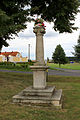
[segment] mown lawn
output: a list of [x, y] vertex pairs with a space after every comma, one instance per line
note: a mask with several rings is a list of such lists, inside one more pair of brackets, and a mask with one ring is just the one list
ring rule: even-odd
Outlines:
[[[61, 64], [61, 68], [69, 69], [76, 70], [80, 70], [80, 63], [71, 63], [69, 64], [64, 64], [66, 65]], [[48, 67], [49, 65], [51, 69], [59, 68], [59, 65], [57, 64], [51, 63], [47, 63]]]
[[21, 73], [14, 73], [0, 72], [0, 120], [80, 120], [80, 77], [72, 77], [54, 76], [50, 76], [49, 75], [47, 84], [50, 85], [55, 85], [57, 89], [63, 89], [63, 109], [57, 109], [52, 106], [47, 106], [49, 105], [43, 106], [36, 106], [38, 107], [32, 106], [21, 105], [13, 104], [12, 101], [12, 96], [15, 95], [22, 90], [27, 87], [31, 85], [32, 85], [32, 75]]
[[0, 62], [0, 70], [9, 70], [14, 71], [12, 70], [17, 71], [31, 71], [30, 66], [34, 65], [33, 64], [33, 62], [16, 62], [18, 63], [10, 62]]

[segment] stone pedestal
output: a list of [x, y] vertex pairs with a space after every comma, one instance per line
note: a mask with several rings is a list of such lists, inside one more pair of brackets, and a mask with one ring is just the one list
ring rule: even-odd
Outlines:
[[33, 88], [36, 89], [44, 89], [46, 86], [46, 71], [48, 68], [48, 66], [31, 66], [30, 68], [32, 69], [33, 73]]
[[44, 49], [43, 40], [43, 36], [45, 32], [45, 31], [44, 27], [34, 27], [34, 30], [33, 30], [36, 35], [36, 61], [35, 65], [30, 67], [32, 69], [33, 73], [33, 88], [36, 89], [44, 89], [46, 86], [46, 71], [48, 68], [48, 66], [45, 66], [44, 59]]
[[44, 60], [44, 53], [43, 40], [43, 36], [45, 32], [45, 31], [44, 27], [34, 27], [34, 30], [33, 30], [36, 35], [36, 61], [35, 65], [30, 67], [33, 72], [33, 86], [31, 87], [29, 87], [25, 89], [20, 93], [17, 95], [13, 96], [13, 102], [16, 103], [23, 103], [32, 104], [30, 103], [41, 104], [39, 103], [44, 104], [44, 103], [47, 104], [45, 103], [53, 104], [55, 106], [61, 107], [62, 105], [62, 90], [56, 90], [54, 85], [53, 87], [51, 86], [47, 86], [46, 83], [46, 71], [48, 68], [49, 67], [45, 65]]

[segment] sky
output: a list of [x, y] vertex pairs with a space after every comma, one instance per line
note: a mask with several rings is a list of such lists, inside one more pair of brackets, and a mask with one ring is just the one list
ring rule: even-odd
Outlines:
[[[48, 56], [49, 59], [52, 59], [52, 55], [56, 47], [56, 46], [60, 44], [64, 50], [64, 51], [67, 57], [68, 56], [73, 56], [72, 52], [74, 52], [74, 48], [73, 48], [77, 43], [78, 38], [80, 33], [80, 13], [78, 13], [77, 17], [76, 15], [75, 26], [79, 28], [78, 29], [77, 31], [73, 31], [73, 33], [64, 33], [60, 34], [59, 32], [54, 31], [53, 27], [53, 23], [48, 23], [44, 22], [46, 27], [46, 35], [45, 33], [43, 40], [44, 38], [44, 58], [45, 60]], [[8, 47], [4, 47], [2, 48], [2, 52], [3, 52], [7, 51], [5, 52], [17, 51], [21, 53], [23, 57], [28, 57], [28, 46], [30, 43], [30, 59], [34, 60], [36, 55], [35, 56], [36, 42], [36, 37], [34, 33], [33, 32], [34, 23], [32, 21], [31, 23], [27, 23], [27, 29], [26, 29], [22, 32], [19, 33], [17, 38], [17, 36], [13, 36], [16, 38], [12, 40], [8, 40], [9, 45]]]

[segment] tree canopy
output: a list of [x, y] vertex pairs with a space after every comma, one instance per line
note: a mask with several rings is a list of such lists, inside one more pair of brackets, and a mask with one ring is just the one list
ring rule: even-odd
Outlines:
[[[7, 44], [6, 40], [9, 39], [13, 38], [13, 34], [17, 35], [17, 33], [21, 30], [26, 28], [26, 26], [25, 22], [29, 20], [27, 16], [29, 15], [28, 10], [29, 9], [25, 10], [23, 9], [24, 7], [24, 0], [20, 1], [22, 0], [14, 0], [16, 1], [12, 0], [13, 1], [7, 0], [1, 0], [0, 3], [0, 48], [2, 48], [2, 45], [7, 46], [8, 46], [8, 42]], [[27, 6], [27, 1], [26, 4]]]
[[63, 64], [67, 63], [66, 56], [64, 51], [60, 44], [58, 45], [57, 45], [54, 52], [53, 53], [52, 58], [54, 62], [55, 63], [59, 64], [59, 68], [61, 64]]
[[78, 0], [43, 0], [45, 1], [41, 0], [37, 1], [39, 0], [31, 0], [31, 15], [37, 14], [42, 16], [41, 17], [46, 21], [53, 22], [54, 22], [54, 28], [57, 32], [57, 30], [61, 33], [66, 32], [70, 32], [71, 34], [72, 30], [76, 29], [76, 27], [73, 27], [74, 23], [70, 22], [75, 20], [75, 15], [77, 14], [78, 10], [79, 3]]
[[76, 44], [74, 47], [75, 52], [73, 53], [75, 57], [77, 57], [80, 61], [80, 34], [77, 42], [77, 46]]
[[16, 34], [17, 36], [17, 33], [21, 30], [25, 29], [26, 28], [26, 24], [24, 24], [28, 21], [31, 21], [31, 16], [38, 15], [46, 21], [49, 22], [53, 22], [54, 24], [54, 30], [61, 32], [59, 33], [67, 32], [71, 33], [72, 31], [78, 29], [72, 25], [74, 25], [75, 16], [78, 12], [79, 2], [78, 0], [38, 0], [10, 0], [1, 0], [0, 3], [0, 47], [1, 49], [2, 45], [8, 46], [8, 45], [6, 41], [8, 39], [10, 39], [14, 37], [11, 35]]

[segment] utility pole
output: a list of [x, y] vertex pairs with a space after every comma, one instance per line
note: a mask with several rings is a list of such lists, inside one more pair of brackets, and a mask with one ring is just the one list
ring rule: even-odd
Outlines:
[[28, 44], [28, 62], [30, 59], [30, 44]]

